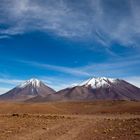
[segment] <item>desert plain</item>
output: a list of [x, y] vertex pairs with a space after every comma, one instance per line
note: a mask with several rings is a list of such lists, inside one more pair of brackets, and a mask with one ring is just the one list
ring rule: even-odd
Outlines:
[[80, 101], [71, 102], [59, 102], [37, 103], [24, 103], [4, 102], [0, 102], [0, 140], [140, 140], [140, 102], [130, 101], [84, 101], [86, 102]]

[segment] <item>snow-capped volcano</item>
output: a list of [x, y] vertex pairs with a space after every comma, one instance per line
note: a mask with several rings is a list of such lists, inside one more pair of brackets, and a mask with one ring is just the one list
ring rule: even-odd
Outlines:
[[16, 101], [14, 100], [23, 101], [37, 96], [44, 97], [45, 97], [55, 92], [54, 90], [46, 85], [41, 81], [37, 79], [32, 79], [28, 80], [22, 83], [6, 93], [0, 96], [0, 100], [11, 100]]
[[67, 88], [60, 91], [55, 94], [57, 96], [52, 96], [52, 99], [49, 95], [49, 99], [47, 97], [46, 100], [49, 100], [57, 100], [55, 99], [60, 100], [140, 100], [140, 88], [137, 87], [123, 80], [119, 79], [115, 79], [103, 77], [98, 77], [100, 78], [91, 78], [81, 83], [76, 86]]
[[103, 77], [99, 77], [97, 78], [91, 78], [85, 81], [78, 85], [79, 86], [84, 86], [89, 87], [89, 86], [93, 88], [93, 89], [96, 88], [104, 87], [108, 87], [117, 82], [119, 80], [117, 79]]
[[26, 81], [18, 86], [20, 88], [24, 88], [29, 85], [31, 84], [35, 89], [36, 86], [36, 88], [41, 86], [41, 81], [37, 79], [32, 79], [34, 78], [31, 79]]

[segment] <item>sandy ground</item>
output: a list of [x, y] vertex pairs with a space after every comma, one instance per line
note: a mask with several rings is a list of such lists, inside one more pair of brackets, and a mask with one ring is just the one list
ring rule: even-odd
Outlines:
[[[0, 103], [0, 140], [108, 140], [112, 139], [121, 140], [140, 140], [140, 107], [139, 103], [132, 102], [114, 103], [113, 102], [109, 103], [102, 103], [82, 102], [78, 103], [74, 102], [75, 103], [59, 103], [37, 104], [29, 104], [7, 103]], [[115, 111], [111, 108], [119, 108], [116, 106], [120, 106], [121, 103], [122, 108]], [[86, 105], [86, 109], [82, 107]], [[107, 110], [109, 106], [110, 110]], [[129, 105], [129, 110], [127, 109]]]

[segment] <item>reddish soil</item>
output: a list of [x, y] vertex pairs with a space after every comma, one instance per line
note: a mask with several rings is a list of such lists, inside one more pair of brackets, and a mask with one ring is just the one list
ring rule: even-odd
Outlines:
[[15, 103], [0, 103], [0, 140], [109, 140], [113, 139], [120, 140], [140, 140], [140, 102], [126, 102], [121, 101], [117, 102], [118, 101], [112, 102], [114, 101], [102, 102], [61, 102], [51, 103], [37, 104]]

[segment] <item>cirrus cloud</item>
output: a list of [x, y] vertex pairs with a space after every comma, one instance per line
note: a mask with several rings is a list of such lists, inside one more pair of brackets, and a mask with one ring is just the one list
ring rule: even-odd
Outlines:
[[74, 0], [76, 1], [70, 0], [46, 0], [48, 1], [40, 0], [33, 0], [35, 1], [27, 0], [1, 0], [0, 9], [0, 36], [9, 36], [13, 35], [22, 34], [32, 31], [40, 31], [50, 33], [59, 36], [72, 39], [80, 39], [96, 41], [101, 44], [105, 46], [110, 46], [113, 42], [117, 42], [123, 45], [128, 46], [138, 46], [139, 42], [140, 32], [140, 20], [139, 16], [140, 10], [140, 4], [139, 0], [120, 0], [116, 1], [112, 0]]

